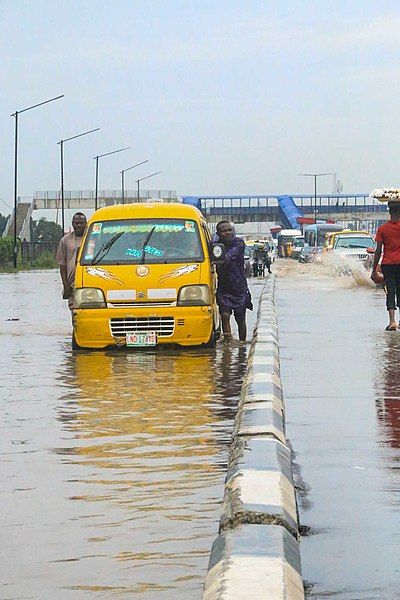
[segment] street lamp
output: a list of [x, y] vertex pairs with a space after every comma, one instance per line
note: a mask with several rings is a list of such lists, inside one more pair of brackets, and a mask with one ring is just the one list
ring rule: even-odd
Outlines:
[[99, 158], [100, 158], [117, 153], [124, 151], [130, 148], [131, 147], [126, 147], [96, 156], [94, 159], [96, 162], [95, 184], [95, 210], [97, 210], [98, 196], [98, 170]]
[[64, 143], [97, 131], [101, 128], [96, 128], [68, 138], [60, 140], [58, 143], [60, 146], [60, 154], [61, 176], [61, 203], [62, 223], [62, 227], [63, 235], [65, 230], [64, 207], [64, 161], [63, 157], [64, 153], [63, 148]]
[[328, 172], [330, 173], [303, 173], [299, 175], [303, 176], [312, 177], [314, 178], [314, 215], [315, 225], [317, 222], [317, 178], [320, 177], [328, 175], [332, 175], [332, 173]]
[[14, 156], [14, 224], [13, 247], [13, 260], [14, 268], [18, 267], [17, 266], [17, 200], [18, 178], [18, 115], [22, 113], [64, 97], [64, 95], [59, 95], [59, 96], [52, 98], [37, 104], [31, 106], [19, 111], [16, 111], [10, 116], [15, 117]]
[[137, 180], [137, 202], [141, 201], [140, 200], [140, 182], [144, 180], [159, 174], [162, 172], [160, 171], [159, 171]]
[[122, 204], [126, 203], [125, 202], [125, 193], [124, 180], [124, 176], [125, 172], [130, 170], [141, 165], [146, 163], [150, 161], [148, 159], [144, 161], [143, 161], [132, 166], [126, 169], [123, 169], [121, 172], [121, 186]]

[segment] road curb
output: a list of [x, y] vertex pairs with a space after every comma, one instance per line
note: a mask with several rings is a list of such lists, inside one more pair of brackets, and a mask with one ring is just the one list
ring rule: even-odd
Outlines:
[[256, 600], [267, 599], [303, 600], [304, 596], [299, 545], [299, 521], [292, 472], [291, 452], [287, 444], [285, 432], [285, 413], [280, 372], [278, 331], [274, 299], [276, 277], [273, 273], [268, 279], [261, 294], [253, 337], [238, 406], [230, 448], [219, 533], [212, 546], [202, 600]]

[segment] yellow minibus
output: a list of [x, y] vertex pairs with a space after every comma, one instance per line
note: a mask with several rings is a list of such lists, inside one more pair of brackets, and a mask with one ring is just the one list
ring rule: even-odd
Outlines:
[[[215, 296], [216, 288], [215, 268], [210, 254], [211, 236], [202, 213], [193, 206], [177, 203], [138, 203], [110, 206], [97, 210], [90, 219], [78, 254], [73, 297], [73, 347], [78, 348], [103, 348], [109, 346], [148, 347], [171, 343], [186, 346], [215, 346], [219, 333], [219, 319]], [[222, 250], [216, 245], [211, 252], [218, 257]]]

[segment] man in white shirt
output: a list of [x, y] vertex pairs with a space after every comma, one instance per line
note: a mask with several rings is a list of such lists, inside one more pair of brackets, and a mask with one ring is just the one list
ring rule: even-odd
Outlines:
[[76, 265], [77, 252], [81, 244], [83, 235], [85, 231], [87, 222], [86, 216], [82, 212], [78, 212], [73, 216], [72, 223], [73, 231], [63, 236], [59, 244], [57, 252], [56, 259], [60, 267], [60, 271], [63, 287], [63, 298], [68, 300], [68, 307], [72, 310], [73, 306], [72, 301], [72, 295], [74, 284]]

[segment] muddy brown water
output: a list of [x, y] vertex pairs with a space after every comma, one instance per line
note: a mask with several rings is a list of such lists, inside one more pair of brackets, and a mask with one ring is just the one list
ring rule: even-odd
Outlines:
[[[240, 388], [245, 369], [248, 348], [234, 348], [221, 344], [216, 351], [161, 349], [155, 352], [102, 351], [71, 353], [69, 315], [65, 302], [60, 299], [59, 275], [55, 270], [0, 275], [0, 382], [1, 408], [0, 461], [1, 467], [0, 512], [1, 552], [0, 599], [40, 599], [136, 597], [146, 599], [178, 598], [187, 599], [201, 598], [211, 545], [217, 534], [229, 442]], [[257, 300], [263, 281], [252, 283], [253, 299]], [[250, 336], [255, 318], [255, 311], [249, 316]]]
[[307, 584], [307, 597], [311, 599], [366, 600], [400, 599], [400, 332], [390, 333], [384, 331], [387, 321], [384, 293], [372, 285], [364, 271], [358, 269], [354, 276], [339, 276], [331, 266], [303, 265], [288, 260], [282, 261], [276, 296], [278, 308], [281, 363], [287, 418], [287, 435], [294, 449], [298, 485], [302, 488], [298, 497], [301, 523], [309, 532], [301, 541], [303, 574]]

